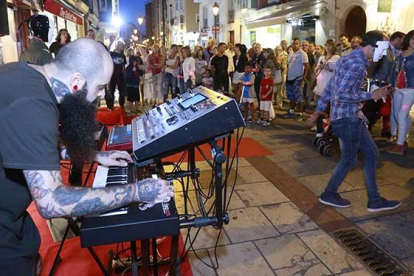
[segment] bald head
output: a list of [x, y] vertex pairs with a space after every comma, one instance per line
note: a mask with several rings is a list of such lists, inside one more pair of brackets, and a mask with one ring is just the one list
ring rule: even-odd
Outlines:
[[62, 47], [52, 64], [56, 66], [59, 69], [68, 73], [74, 73], [76, 72], [81, 74], [88, 80], [101, 73], [102, 68], [107, 68], [109, 64], [112, 64], [112, 60], [109, 54], [102, 44], [93, 40], [84, 38], [80, 38], [68, 44], [64, 47]]
[[91, 39], [85, 38], [80, 38], [68, 44], [61, 48], [55, 60], [52, 61], [49, 66], [55, 67], [51, 71], [55, 73], [57, 78], [65, 82], [69, 88], [78, 87], [78, 88], [87, 87], [88, 91], [88, 98], [92, 101], [99, 95], [104, 94], [105, 87], [109, 82], [113, 69], [113, 64], [112, 59], [109, 53], [102, 44]]

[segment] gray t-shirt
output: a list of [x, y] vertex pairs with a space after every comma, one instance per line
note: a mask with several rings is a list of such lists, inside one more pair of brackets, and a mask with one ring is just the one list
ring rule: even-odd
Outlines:
[[6, 64], [0, 67], [0, 82], [2, 86], [0, 96], [0, 226], [0, 274], [9, 275], [29, 275], [34, 263], [30, 261], [36, 258], [40, 244], [40, 237], [35, 225], [26, 210], [32, 200], [28, 187], [22, 172], [24, 170], [60, 170], [57, 146], [59, 115], [56, 99], [46, 79], [41, 74], [24, 62]]
[[308, 57], [306, 53], [301, 49], [300, 48], [297, 52], [291, 51], [288, 56], [288, 72], [287, 79], [289, 80], [293, 80], [297, 78], [302, 76], [304, 72], [304, 63], [308, 63]]

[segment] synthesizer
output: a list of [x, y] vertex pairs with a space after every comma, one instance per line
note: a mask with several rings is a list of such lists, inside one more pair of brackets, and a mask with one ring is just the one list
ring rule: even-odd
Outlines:
[[[150, 208], [146, 205], [141, 203], [136, 203], [108, 212], [85, 217], [82, 221], [80, 232], [81, 242], [82, 247], [89, 247], [93, 246], [153, 238], [163, 236], [174, 236], [179, 234], [179, 217], [173, 198], [169, 202], [157, 204]], [[93, 188], [102, 188], [108, 185], [120, 185], [130, 183], [138, 177], [140, 179], [148, 177], [158, 178], [152, 169], [144, 168], [141, 169], [131, 164], [127, 167], [110, 167], [98, 166], [95, 178], [93, 184]]]
[[128, 151], [132, 150], [132, 129], [131, 125], [127, 125], [125, 126], [115, 126], [111, 128], [108, 136], [107, 145], [107, 150], [123, 150]]
[[230, 133], [235, 129], [246, 126], [239, 108], [235, 100], [231, 98], [201, 86], [181, 95], [160, 105], [143, 115], [132, 120], [132, 130], [133, 152], [136, 161], [139, 166], [143, 166], [149, 164], [169, 155], [176, 153], [193, 146], [199, 145], [219, 136]]

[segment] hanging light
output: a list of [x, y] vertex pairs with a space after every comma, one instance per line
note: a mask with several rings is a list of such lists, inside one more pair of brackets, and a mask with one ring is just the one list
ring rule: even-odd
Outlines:
[[143, 25], [142, 24], [144, 20], [144, 18], [140, 15], [137, 20], [139, 25]]
[[218, 15], [219, 11], [219, 6], [217, 2], [215, 2], [212, 8], [213, 12], [213, 15], [216, 16]]

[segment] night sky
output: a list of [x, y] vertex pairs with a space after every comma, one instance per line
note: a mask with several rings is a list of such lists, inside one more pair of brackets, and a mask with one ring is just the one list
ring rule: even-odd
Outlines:
[[140, 14], [144, 17], [144, 22], [141, 27], [141, 31], [144, 35], [145, 33], [145, 0], [119, 0], [120, 6], [120, 14], [124, 22], [130, 22], [134, 24], [138, 27], [138, 24], [137, 19]]

